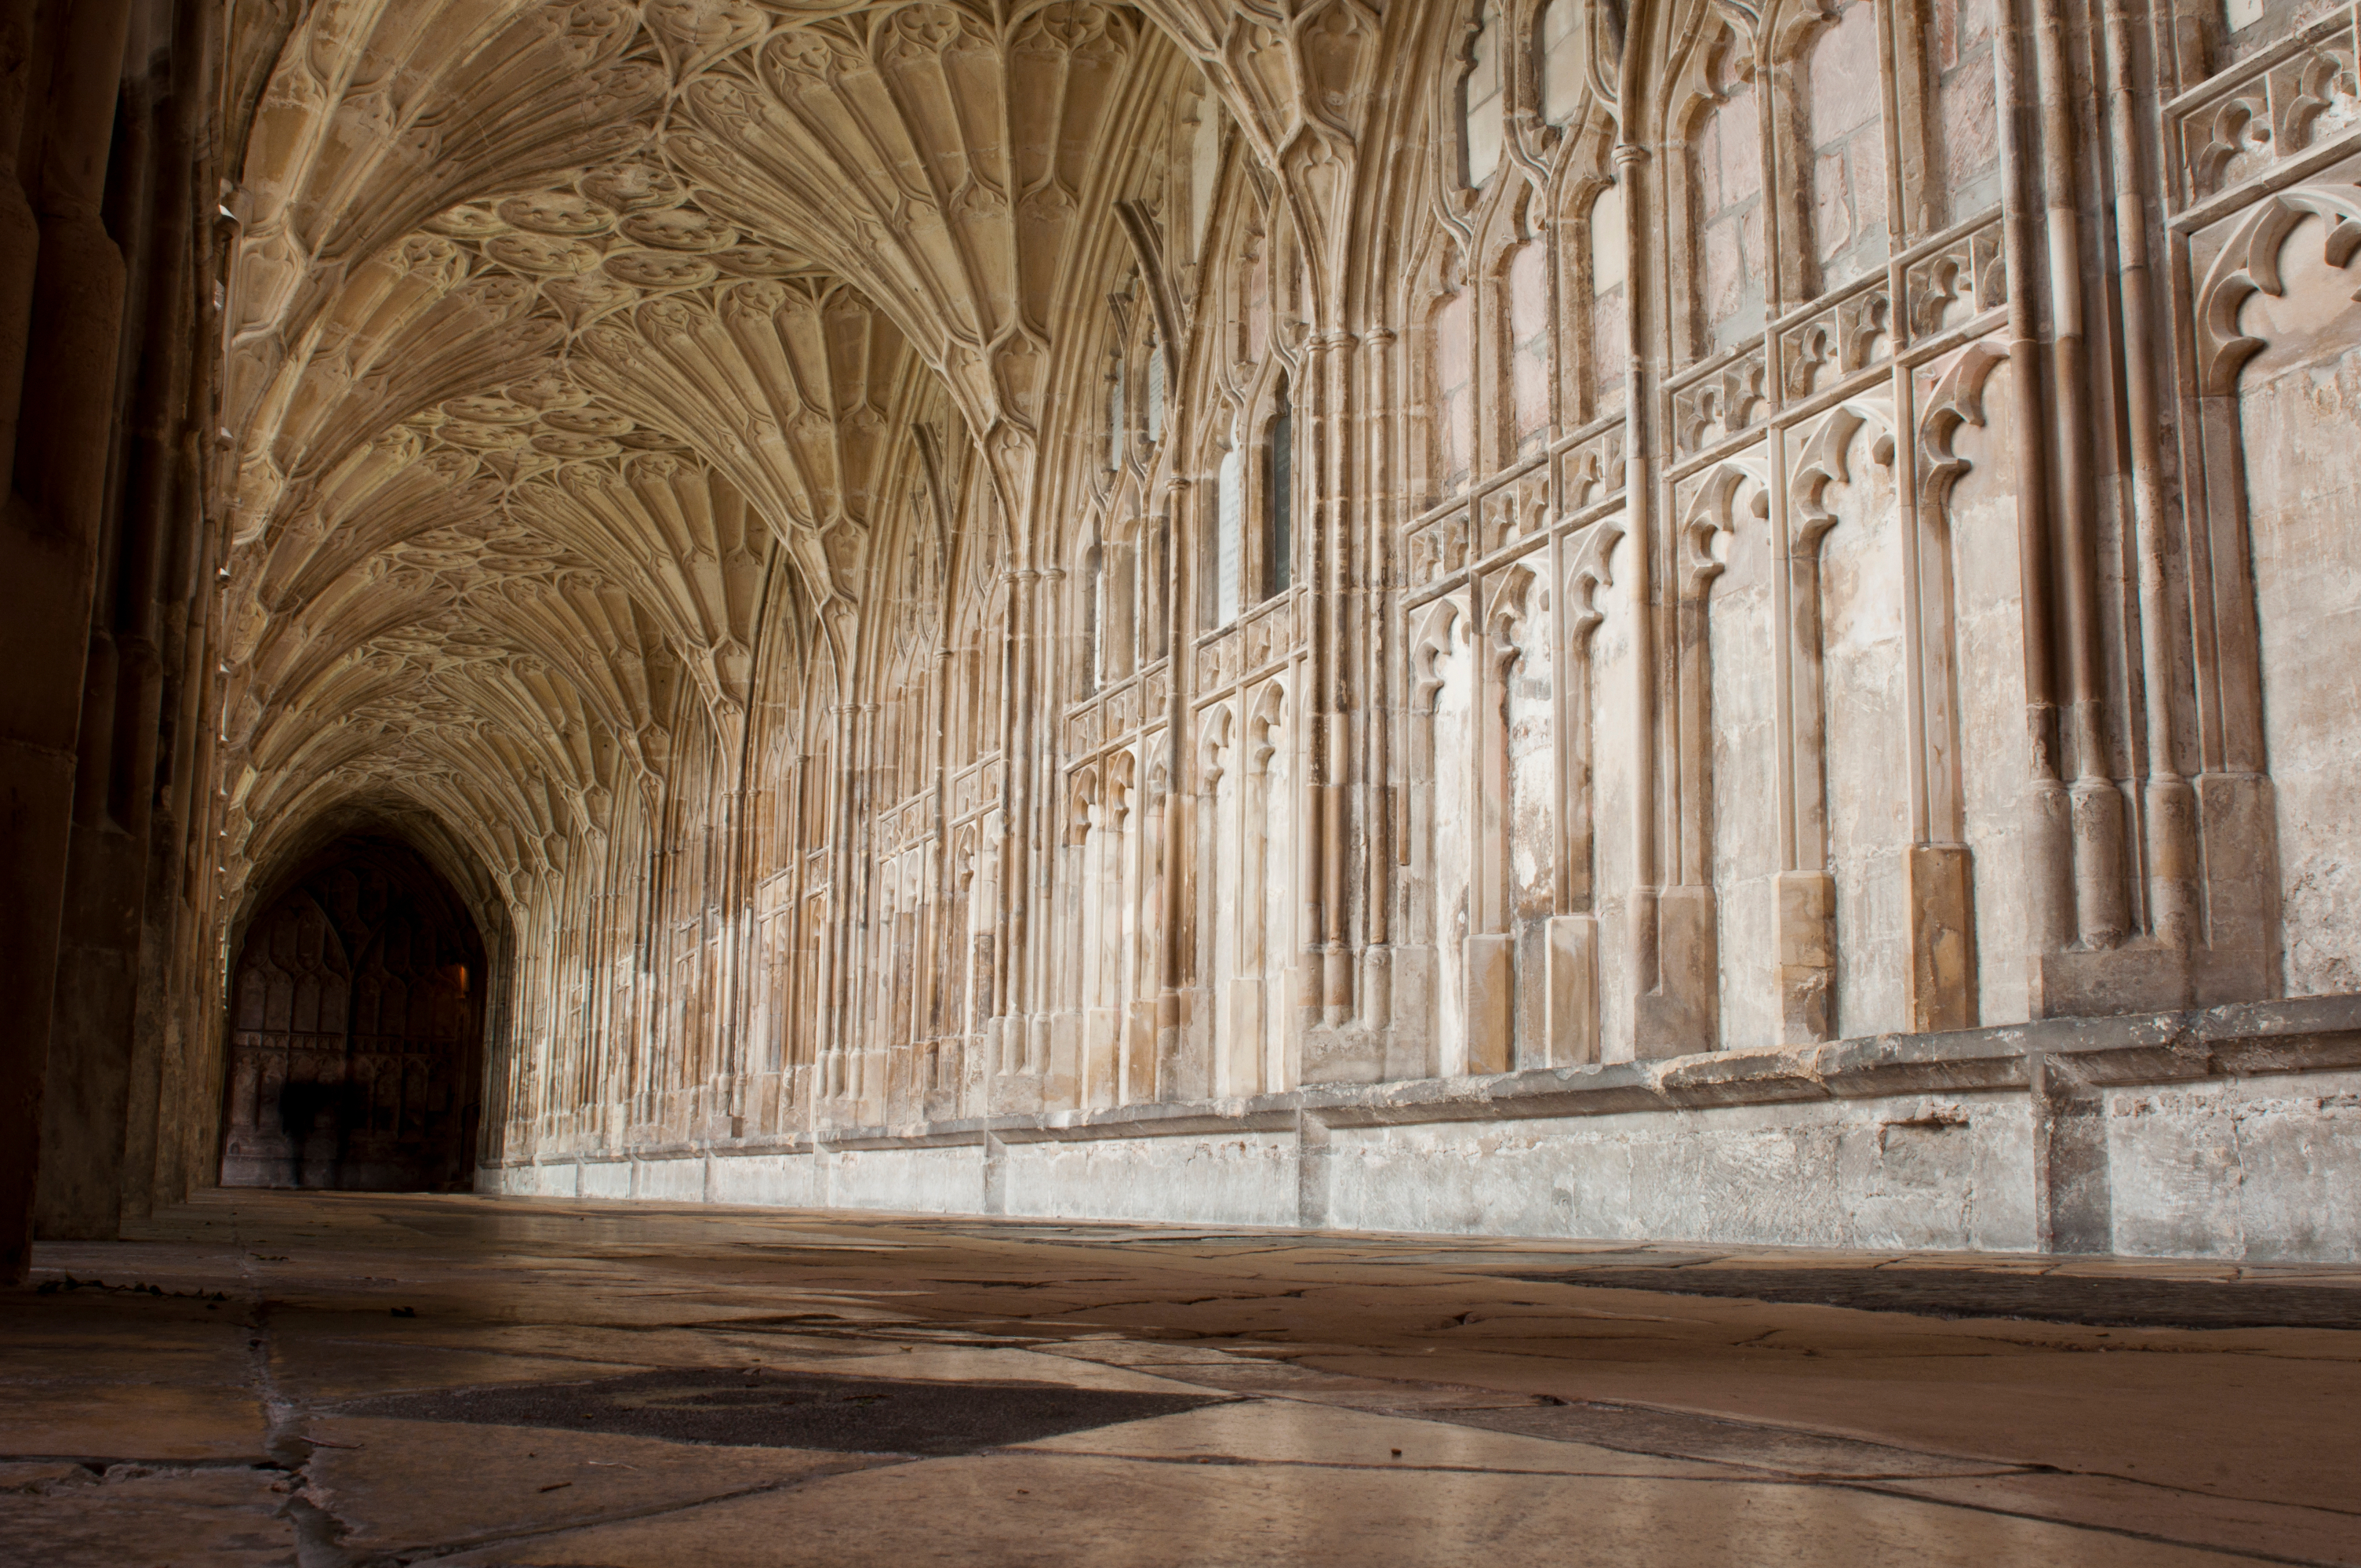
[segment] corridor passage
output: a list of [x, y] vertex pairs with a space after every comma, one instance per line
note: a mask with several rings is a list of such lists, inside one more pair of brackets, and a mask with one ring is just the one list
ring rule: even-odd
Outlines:
[[434, 1196], [246, 1190], [204, 1192], [120, 1242], [41, 1245], [32, 1289], [0, 1295], [0, 1563], [357, 1568], [414, 1563], [676, 1568], [936, 1563], [1744, 1564], [2081, 1564], [2361, 1563], [2361, 1268], [1499, 1242]]

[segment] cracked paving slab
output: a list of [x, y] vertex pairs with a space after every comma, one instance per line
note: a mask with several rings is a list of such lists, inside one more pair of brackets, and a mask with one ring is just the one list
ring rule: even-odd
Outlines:
[[[1292, 1235], [556, 1201], [250, 1192], [203, 1195], [120, 1244], [43, 1248], [34, 1290], [0, 1299], [0, 1563], [391, 1568], [409, 1563], [716, 1564], [1439, 1563], [1504, 1552], [1557, 1563], [2361, 1563], [2361, 1466], [2349, 1433], [2361, 1392], [2361, 1332], [2341, 1326], [2361, 1272], [1745, 1249], [1450, 1245], [1403, 1236]], [[2104, 1323], [2011, 1308], [2093, 1300]]]

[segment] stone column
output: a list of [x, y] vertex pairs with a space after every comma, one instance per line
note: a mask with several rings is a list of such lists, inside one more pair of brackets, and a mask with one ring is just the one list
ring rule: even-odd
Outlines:
[[[21, 280], [25, 246], [12, 242], [0, 264], [0, 415], [18, 414], [0, 537], [0, 578], [10, 585], [11, 614], [0, 620], [0, 665], [11, 673], [0, 707], [0, 861], [8, 880], [0, 905], [0, 1278], [22, 1279], [27, 1266], [85, 669], [113, 415], [124, 277], [122, 257], [101, 218], [128, 16], [129, 0], [87, 0], [49, 9], [36, 30], [27, 0], [9, 0], [0, 46], [30, 42], [22, 89], [0, 96], [22, 104], [23, 135], [9, 144], [32, 151], [4, 186], [19, 199], [0, 199], [0, 223], [21, 232], [28, 214], [38, 227], [28, 296]], [[9, 354], [24, 321], [21, 356]]]
[[1318, 334], [1310, 347], [1306, 389], [1314, 392], [1315, 447], [1312, 509], [1317, 639], [1313, 745], [1305, 752], [1316, 774], [1312, 796], [1318, 809], [1305, 826], [1319, 846], [1319, 881], [1316, 891], [1321, 924], [1305, 937], [1319, 945], [1321, 1022], [1331, 1030], [1343, 1026], [1352, 1014], [1354, 986], [1346, 894], [1350, 846], [1347, 818], [1354, 686], [1349, 658], [1351, 615], [1356, 606], [1349, 575], [1353, 483], [1351, 388], [1355, 339], [1341, 330]]
[[[55, 986], [37, 1220], [45, 1235], [113, 1236], [126, 1212], [143, 1209], [155, 1154], [157, 1057], [158, 998], [141, 984], [143, 954], [152, 942], [170, 943], [173, 887], [166, 882], [163, 930], [149, 931], [150, 865], [160, 839], [170, 860], [170, 827], [159, 836], [154, 816], [165, 670], [159, 642], [165, 566], [183, 529], [183, 448], [197, 291], [191, 241], [193, 173], [190, 108], [203, 86], [181, 70], [166, 5], [148, 0], [126, 67], [104, 216], [122, 249], [126, 269], [112, 399], [116, 414], [91, 619], [68, 876]], [[209, 1102], [213, 1085], [189, 1085]]]
[[[1366, 480], [1362, 529], [1356, 543], [1361, 569], [1352, 601], [1365, 639], [1354, 669], [1365, 690], [1361, 787], [1356, 794], [1365, 847], [1361, 862], [1365, 949], [1359, 1014], [1363, 1025], [1382, 1032], [1392, 1025], [1392, 930], [1398, 801], [1401, 796], [1390, 717], [1401, 700], [1395, 687], [1397, 567], [1391, 548], [1402, 511], [1397, 457], [1400, 362], [1394, 329], [1379, 324], [1365, 336], [1369, 350], [1359, 357], [1359, 381], [1364, 389], [1359, 433]], [[1386, 1053], [1379, 1045], [1376, 1059], [1383, 1071]]]
[[1198, 938], [1193, 915], [1196, 898], [1194, 732], [1187, 716], [1193, 674], [1188, 656], [1195, 575], [1181, 541], [1194, 536], [1190, 478], [1178, 475], [1168, 482], [1161, 528], [1164, 568], [1171, 584], [1163, 599], [1168, 698], [1163, 718], [1168, 773], [1163, 808], [1159, 988], [1156, 1003], [1157, 1095], [1163, 1100], [1202, 1098], [1209, 1077], [1203, 1064], [1187, 1057], [1190, 988], [1201, 981], [1193, 967]]
[[2000, 165], [2004, 171], [2004, 247], [2010, 283], [2007, 328], [2016, 481], [2026, 719], [2032, 762], [2026, 790], [2021, 800], [2027, 957], [2035, 985], [2034, 1014], [2044, 1014], [2039, 984], [2043, 958], [2065, 948], [2073, 936], [2071, 810], [2060, 768], [2052, 622], [2050, 466], [2044, 428], [2047, 412], [2038, 315], [2033, 288], [2039, 265], [2034, 212], [2038, 194], [2028, 156], [2034, 92], [2026, 57], [2025, 26], [2015, 0], [2002, 7], [1995, 37]]

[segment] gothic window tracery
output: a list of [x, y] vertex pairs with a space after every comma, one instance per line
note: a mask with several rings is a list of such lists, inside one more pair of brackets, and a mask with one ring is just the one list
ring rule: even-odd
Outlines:
[[[1932, 83], [1943, 136], [1963, 142], [1971, 156], [1968, 180], [1945, 181], [1927, 174], [1926, 96], [1917, 65], [1891, 68], [1875, 0], [1821, 6], [1792, 4], [1764, 12], [1758, 32], [1741, 14], [1727, 11], [1690, 54], [1672, 125], [1685, 150], [1678, 172], [1686, 194], [1675, 203], [1675, 275], [1685, 277], [1688, 326], [1678, 334], [1686, 357], [1710, 357], [1757, 342], [1773, 318], [1883, 270], [1899, 230], [1905, 239], [1938, 226], [1948, 201], [1950, 220], [1980, 210], [1992, 188], [1975, 150], [1989, 138], [1989, 47], [1982, 43], [1986, 94], [1980, 105], [1965, 72], [1953, 97], [1939, 74]], [[1905, 153], [1897, 181], [1896, 140]], [[1958, 24], [1937, 16], [1936, 32]]]
[[1500, 271], [1499, 319], [1506, 376], [1509, 423], [1502, 457], [1510, 460], [1532, 453], [1547, 435], [1552, 417], [1551, 373], [1556, 356], [1554, 334], [1552, 330], [1548, 240], [1537, 235], [1511, 245]]
[[1834, 289], [1883, 264], [1888, 250], [1888, 190], [1882, 106], [1886, 77], [1880, 68], [1875, 0], [1850, 0], [1812, 32], [1800, 63], [1804, 78], [1802, 137], [1810, 202], [1812, 244], [1819, 291]]
[[1934, 148], [1929, 161], [1947, 173], [1927, 198], [1927, 216], [1916, 226], [1928, 232], [1964, 220], [2000, 203], [2000, 176], [1993, 63], [1994, 0], [1933, 0], [1929, 45], [1924, 68], [1932, 79]]
[[1102, 649], [1099, 676], [1103, 683], [1122, 681], [1133, 674], [1137, 662], [1137, 628], [1138, 614], [1138, 527], [1135, 521], [1117, 529], [1104, 548], [1099, 570], [1100, 586], [1099, 632]]
[[1474, 473], [1477, 409], [1474, 290], [1454, 276], [1455, 265], [1445, 262], [1444, 292], [1435, 302], [1429, 316], [1429, 350], [1427, 378], [1433, 406], [1431, 429], [1433, 453], [1433, 471], [1440, 495], [1455, 494], [1465, 488]]
[[1548, 124], [1562, 126], [1569, 126], [1581, 104], [1584, 86], [1584, 5], [1592, 0], [1545, 0], [1540, 10], [1534, 33], [1541, 115]]
[[1591, 357], [1594, 369], [1593, 384], [1598, 406], [1591, 411], [1602, 413], [1624, 383], [1628, 353], [1627, 321], [1630, 307], [1628, 219], [1620, 185], [1606, 182], [1589, 201], [1587, 224]]
[[1184, 236], [1190, 261], [1201, 261], [1211, 232], [1221, 172], [1224, 113], [1212, 88], [1200, 78], [1183, 115], [1186, 141], [1185, 187], [1189, 203]]
[[1496, 11], [1500, 0], [1478, 0], [1466, 48], [1466, 64], [1459, 87], [1462, 130], [1463, 182], [1471, 190], [1484, 186], [1501, 162], [1506, 131], [1502, 49], [1504, 28]]
[[1759, 338], [1764, 325], [1769, 266], [1763, 138], [1753, 60], [1747, 42], [1728, 30], [1710, 54], [1705, 75], [1707, 100], [1687, 136], [1692, 187], [1691, 217], [1694, 252], [1690, 262], [1700, 321], [1695, 349], [1708, 356]]

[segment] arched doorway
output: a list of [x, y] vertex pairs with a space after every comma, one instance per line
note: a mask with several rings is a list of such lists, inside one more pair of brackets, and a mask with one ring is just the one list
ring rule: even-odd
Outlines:
[[309, 862], [248, 922], [232, 975], [221, 1185], [390, 1190], [449, 1190], [467, 1186], [480, 1111], [485, 948], [475, 923], [441, 877], [407, 846], [383, 839], [346, 839]]

